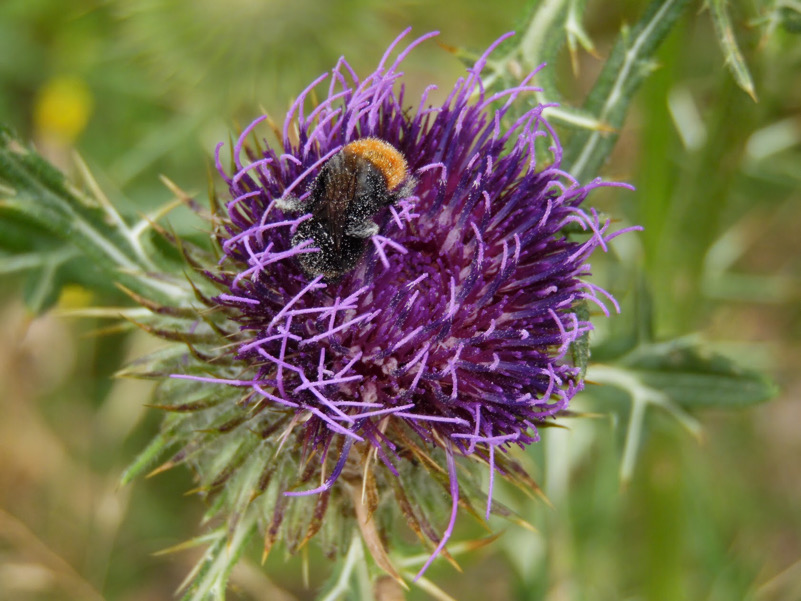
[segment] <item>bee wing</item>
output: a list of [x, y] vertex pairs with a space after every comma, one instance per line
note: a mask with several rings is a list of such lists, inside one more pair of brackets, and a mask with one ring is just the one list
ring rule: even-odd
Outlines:
[[358, 180], [357, 166], [345, 153], [338, 153], [325, 166], [321, 172], [318, 181], [320, 187], [315, 196], [320, 199], [314, 211], [315, 218], [327, 223], [329, 231], [331, 235], [335, 253], [339, 254], [341, 250], [348, 210], [357, 192]]

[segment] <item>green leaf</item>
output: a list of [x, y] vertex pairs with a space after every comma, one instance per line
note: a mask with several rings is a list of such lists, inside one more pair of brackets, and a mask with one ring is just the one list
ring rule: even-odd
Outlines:
[[[0, 209], [0, 248], [12, 254], [47, 251], [57, 248], [63, 248], [64, 243], [52, 236], [50, 232], [25, 219], [18, 215]], [[0, 200], [13, 191], [0, 189]]]
[[566, 19], [565, 26], [567, 42], [571, 57], [571, 62], [574, 74], [578, 72], [576, 52], [579, 45], [587, 51], [594, 54], [595, 48], [593, 43], [582, 24], [582, 19], [586, 6], [586, 0], [571, 0], [569, 4], [569, 8]]
[[[655, 406], [666, 412], [698, 439], [701, 434], [701, 426], [686, 410], [712, 408], [729, 409], [742, 408], [766, 401], [778, 393], [777, 387], [765, 376], [751, 370], [743, 369], [725, 356], [705, 350], [695, 341], [685, 338], [663, 343], [643, 343], [613, 364], [605, 365], [592, 364], [587, 371], [587, 380], [596, 384], [603, 384], [625, 392], [631, 405], [625, 432], [625, 440], [619, 476], [624, 483], [632, 478], [646, 423], [645, 416], [649, 407]], [[606, 396], [602, 388], [600, 396]]]
[[665, 343], [642, 346], [621, 361], [620, 366], [634, 373], [645, 386], [661, 392], [678, 405], [687, 409], [710, 408], [743, 408], [769, 400], [779, 392], [776, 385], [767, 377], [755, 371], [743, 368], [727, 357], [707, 350], [686, 338]]
[[[120, 283], [140, 294], [162, 300], [176, 301], [190, 297], [189, 291], [179, 283], [153, 277], [152, 273], [158, 271], [139, 235], [130, 228], [106, 199], [86, 196], [68, 182], [64, 175], [34, 151], [18, 141], [7, 127], [0, 126], [0, 221], [6, 222], [0, 233], [3, 237], [0, 245], [12, 250], [53, 251], [52, 239], [59, 240], [78, 250], [84, 261], [88, 259], [95, 268], [104, 274], [103, 278], [90, 278], [88, 283], [108, 287], [109, 282]], [[30, 284], [27, 294], [29, 306], [41, 311], [48, 306], [58, 291], [57, 265], [61, 258], [54, 261], [43, 259], [40, 280]], [[33, 242], [27, 243], [12, 234], [18, 224], [23, 224], [34, 233]]]
[[229, 537], [225, 528], [215, 530], [216, 537], [194, 569], [184, 582], [185, 593], [182, 597], [182, 601], [223, 601], [229, 577], [232, 570], [242, 553], [246, 544], [256, 528], [256, 518], [252, 510]]
[[[516, 86], [524, 75], [537, 69], [545, 63], [550, 67], [541, 71], [536, 76], [536, 85], [542, 88], [542, 92], [535, 92], [529, 98], [528, 104], [524, 101], [519, 103], [516, 115], [535, 104], [557, 103], [561, 106], [548, 107], [547, 114], [548, 120], [577, 128], [604, 128], [603, 124], [597, 121], [591, 113], [565, 105], [557, 85], [555, 64], [560, 51], [567, 41], [572, 56], [578, 44], [592, 50], [592, 44], [580, 24], [586, 4], [583, 0], [547, 0], [534, 3], [528, 17], [517, 25], [518, 34], [502, 43], [488, 61], [483, 80], [486, 89], [498, 91]], [[471, 67], [480, 55], [459, 50], [456, 54]]]
[[[583, 378], [585, 376], [590, 356], [589, 331], [585, 331], [571, 346], [571, 351], [573, 364], [580, 369], [580, 377]], [[576, 314], [579, 321], [589, 321], [590, 314], [587, 301], [583, 300], [576, 305]]]
[[566, 146], [563, 164], [570, 173], [580, 181], [586, 181], [594, 177], [611, 152], [617, 139], [617, 134], [607, 132], [620, 130], [629, 106], [640, 84], [654, 68], [652, 58], [655, 52], [687, 5], [688, 0], [657, 0], [650, 5], [641, 19], [632, 29], [624, 28], [612, 52], [587, 99], [584, 109], [594, 116], [607, 130], [577, 131]]
[[162, 432], [153, 438], [148, 445], [124, 471], [120, 479], [120, 486], [125, 486], [142, 474], [156, 462], [174, 442], [173, 437], [174, 432], [167, 426], [170, 420], [178, 421], [176, 419], [168, 417]]
[[116, 289], [108, 278], [92, 265], [87, 266], [78, 249], [65, 243], [54, 250], [43, 249], [15, 254], [0, 253], [0, 275], [19, 273], [27, 273], [23, 292], [23, 298], [28, 309], [35, 315], [41, 314], [57, 302], [64, 286], [71, 284], [79, 285], [90, 290], [100, 291], [113, 296], [121, 296], [120, 291]]
[[[573, 0], [546, 0], [538, 3], [522, 29], [519, 39], [517, 52], [525, 70], [529, 71], [544, 63], [555, 65], [557, 55], [567, 39], [566, 25]], [[542, 102], [546, 97], [549, 102], [559, 101], [561, 97], [556, 84], [556, 71], [553, 67], [540, 73], [536, 83], [544, 88], [544, 98], [537, 98]]]
[[62, 282], [59, 272], [60, 263], [56, 260], [44, 263], [41, 268], [31, 273], [27, 279], [23, 292], [23, 297], [27, 308], [35, 315], [39, 315], [54, 305], [58, 301], [62, 286]]
[[786, 31], [790, 33], [797, 34], [801, 33], [801, 7], [798, 3], [788, 4], [779, 7], [779, 19], [781, 24]]
[[347, 598], [346, 594], [360, 590], [362, 594], [359, 598], [365, 598], [365, 595], [369, 595], [370, 581], [366, 573], [366, 560], [361, 537], [354, 531], [347, 553], [343, 559], [334, 569], [324, 589], [324, 593], [319, 596], [320, 601], [336, 601]]
[[777, 388], [769, 378], [753, 370], [744, 368], [725, 356], [707, 349], [696, 338], [686, 337], [664, 342], [654, 341], [653, 298], [645, 277], [640, 277], [624, 312], [632, 317], [631, 321], [593, 349], [593, 362], [587, 369], [586, 382], [603, 386], [589, 386], [587, 392], [597, 400], [610, 407], [629, 407], [628, 411], [611, 410], [625, 423], [620, 475], [622, 483], [632, 478], [647, 424], [646, 415], [650, 408], [655, 407], [671, 416], [688, 432], [696, 438], [701, 438], [702, 427], [690, 412], [697, 409], [714, 408], [731, 410], [751, 406], [776, 396]]
[[725, 58], [726, 63], [739, 87], [743, 89], [755, 102], [757, 99], [752, 78], [738, 45], [727, 9], [726, 0], [706, 0], [705, 4], [709, 8], [717, 37]]

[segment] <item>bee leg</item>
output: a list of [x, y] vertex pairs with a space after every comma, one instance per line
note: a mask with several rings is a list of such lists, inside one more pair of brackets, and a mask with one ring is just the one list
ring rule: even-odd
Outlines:
[[347, 235], [358, 238], [366, 239], [378, 233], [379, 231], [379, 226], [372, 221], [368, 220], [360, 224], [351, 226], [345, 231]]
[[409, 197], [413, 195], [418, 181], [412, 177], [408, 177], [401, 187], [396, 190], [392, 195], [391, 200], [391, 204], [395, 204], [401, 200]]

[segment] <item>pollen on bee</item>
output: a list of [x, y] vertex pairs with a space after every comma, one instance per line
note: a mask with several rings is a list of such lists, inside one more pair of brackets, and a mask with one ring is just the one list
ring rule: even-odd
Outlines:
[[343, 148], [343, 152], [356, 154], [369, 161], [382, 172], [386, 180], [387, 188], [391, 191], [398, 187], [404, 180], [407, 174], [407, 163], [405, 158], [394, 146], [380, 139], [370, 137], [357, 140], [348, 144]]

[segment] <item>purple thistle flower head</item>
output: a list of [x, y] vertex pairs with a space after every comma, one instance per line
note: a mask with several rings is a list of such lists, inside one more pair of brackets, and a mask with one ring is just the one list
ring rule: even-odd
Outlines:
[[[543, 104], [515, 113], [515, 102], [532, 91], [533, 72], [517, 86], [489, 96], [479, 77], [496, 42], [455, 85], [441, 106], [429, 103], [430, 85], [419, 99], [407, 100], [399, 67], [411, 50], [436, 34], [424, 35], [390, 58], [405, 32], [390, 47], [373, 73], [361, 80], [344, 59], [300, 94], [284, 120], [279, 146], [257, 152], [246, 147], [246, 140], [264, 116], [245, 129], [233, 149], [233, 172], [223, 170], [217, 149], [217, 167], [231, 190], [226, 219], [217, 236], [223, 251], [220, 269], [209, 276], [226, 290], [214, 300], [235, 315], [241, 329], [235, 357], [247, 375], [225, 382], [245, 388], [250, 406], [293, 416], [283, 436], [294, 435], [308, 458], [314, 453], [334, 466], [318, 473], [322, 485], [311, 489], [308, 475], [287, 496], [328, 492], [353, 462], [371, 461], [397, 479], [409, 462], [411, 444], [444, 451], [452, 500], [451, 520], [431, 559], [437, 555], [452, 531], [459, 495], [454, 457], [470, 457], [490, 466], [489, 516], [494, 473], [508, 473], [502, 462], [511, 446], [524, 447], [538, 440], [538, 427], [565, 408], [583, 385], [579, 366], [571, 360], [570, 347], [592, 328], [578, 308], [588, 300], [605, 312], [614, 299], [588, 281], [588, 257], [617, 234], [581, 205], [591, 190], [609, 183], [580, 184], [560, 169], [561, 147], [543, 115]], [[538, 165], [535, 148], [540, 137], [550, 142], [551, 162]], [[324, 99], [314, 107], [308, 100], [313, 89]], [[565, 229], [586, 231], [581, 240], [567, 235]], [[399, 157], [393, 168], [380, 161]], [[363, 150], [380, 144], [377, 154]]]

